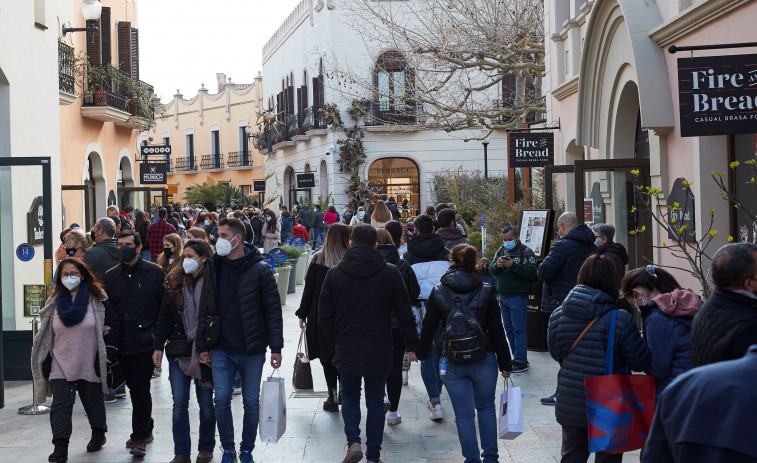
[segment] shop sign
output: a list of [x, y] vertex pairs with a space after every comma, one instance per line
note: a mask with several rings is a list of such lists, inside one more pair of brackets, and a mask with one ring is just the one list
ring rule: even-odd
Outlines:
[[26, 317], [37, 316], [42, 307], [44, 307], [47, 296], [47, 287], [44, 285], [23, 285], [24, 316]]
[[31, 245], [42, 244], [44, 240], [43, 200], [42, 196], [38, 196], [33, 199], [32, 204], [27, 214], [27, 243]]
[[508, 132], [508, 148], [509, 165], [511, 168], [526, 167], [542, 167], [546, 165], [550, 165], [554, 163], [554, 134], [551, 132], [544, 133], [528, 132]]
[[253, 191], [256, 192], [265, 192], [265, 181], [253, 181]]
[[140, 156], [144, 159], [150, 156], [158, 156], [164, 159], [170, 158], [171, 152], [171, 145], [141, 145], [140, 148]]
[[583, 222], [588, 225], [594, 223], [594, 202], [593, 198], [584, 198], [583, 205]]
[[151, 162], [153, 163], [142, 162], [140, 165], [140, 174], [141, 184], [166, 184], [167, 170], [167, 164], [162, 162]]
[[297, 189], [314, 188], [315, 186], [315, 173], [303, 173], [301, 174], [296, 174], [296, 179]]
[[683, 178], [677, 178], [666, 201], [669, 213], [667, 219], [669, 230], [668, 237], [671, 239], [678, 239], [678, 229], [685, 227], [680, 234], [682, 241], [689, 242], [696, 242], [695, 229], [695, 203], [693, 193], [689, 187], [683, 184]]
[[605, 208], [604, 199], [601, 192], [599, 182], [593, 182], [592, 188], [590, 196], [593, 201], [593, 216], [592, 223], [605, 223]]
[[678, 59], [679, 110], [680, 115], [681, 137], [754, 133], [757, 122], [757, 54], [741, 55], [717, 56]]

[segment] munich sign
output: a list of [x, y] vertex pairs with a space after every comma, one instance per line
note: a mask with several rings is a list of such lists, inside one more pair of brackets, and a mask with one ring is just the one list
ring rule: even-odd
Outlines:
[[544, 133], [530, 132], [508, 132], [508, 148], [509, 165], [511, 168], [526, 167], [542, 167], [554, 163], [554, 134], [551, 132]]
[[162, 162], [153, 162], [155, 163], [142, 162], [140, 165], [140, 174], [141, 184], [166, 184], [167, 168], [167, 164]]
[[681, 137], [751, 133], [757, 132], [757, 54], [752, 54], [678, 59], [679, 104]]

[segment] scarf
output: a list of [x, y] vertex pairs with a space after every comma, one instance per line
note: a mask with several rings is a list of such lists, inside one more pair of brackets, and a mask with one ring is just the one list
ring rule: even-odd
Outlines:
[[82, 321], [86, 315], [89, 302], [90, 293], [87, 284], [80, 284], [75, 297], [71, 297], [70, 291], [66, 287], [61, 287], [60, 295], [57, 301], [57, 310], [60, 320], [66, 327], [70, 327], [76, 325]]
[[[199, 303], [204, 280], [204, 276], [197, 280], [192, 291], [190, 291], [191, 286], [185, 282], [182, 288], [182, 292], [184, 297], [184, 310], [181, 312], [184, 330], [188, 339], [193, 340], [196, 338]], [[199, 360], [199, 356], [194, 343], [191, 358], [181, 358], [177, 359], [180, 368], [186, 375], [197, 379], [201, 379], [201, 370]]]

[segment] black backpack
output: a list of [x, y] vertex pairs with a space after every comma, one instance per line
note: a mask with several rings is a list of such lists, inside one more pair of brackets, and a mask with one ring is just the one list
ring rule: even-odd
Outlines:
[[442, 356], [447, 358], [450, 364], [459, 365], [466, 365], [478, 362], [486, 358], [488, 352], [487, 347], [487, 338], [476, 317], [469, 308], [470, 301], [480, 292], [481, 287], [469, 297], [464, 303], [459, 296], [455, 297], [453, 302], [451, 295], [443, 285], [439, 285], [440, 291], [450, 308], [443, 331], [442, 348]]

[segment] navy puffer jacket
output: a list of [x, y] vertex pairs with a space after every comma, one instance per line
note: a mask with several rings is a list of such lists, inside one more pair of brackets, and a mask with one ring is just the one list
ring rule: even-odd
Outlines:
[[[584, 379], [591, 377], [604, 375], [604, 365], [612, 311], [617, 309], [615, 301], [606, 293], [584, 285], [578, 285], [569, 293], [560, 307], [551, 314], [548, 329], [548, 344], [549, 352], [556, 361], [561, 362], [561, 368], [558, 374], [556, 417], [558, 423], [564, 426], [588, 428]], [[650, 354], [638, 331], [632, 316], [624, 310], [618, 310], [616, 323], [614, 356], [613, 365], [615, 374], [624, 374], [627, 367], [635, 371], [644, 371], [649, 367]], [[597, 321], [587, 332], [570, 354], [565, 357], [573, 343], [590, 321], [596, 317], [600, 317]]]
[[575, 227], [564, 237], [552, 245], [548, 255], [538, 267], [537, 272], [538, 278], [544, 282], [541, 309], [546, 312], [552, 312], [561, 304], [566, 296], [576, 284], [577, 276], [582, 264], [589, 255], [597, 251], [594, 234], [588, 226], [582, 224]]

